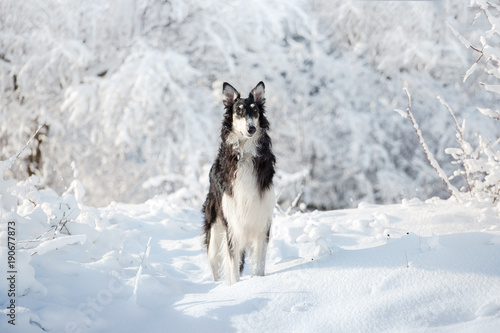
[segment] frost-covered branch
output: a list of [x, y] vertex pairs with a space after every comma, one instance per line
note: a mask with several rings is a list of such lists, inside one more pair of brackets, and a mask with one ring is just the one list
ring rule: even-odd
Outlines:
[[43, 126], [42, 124], [35, 132], [22, 148], [18, 149], [16, 153], [7, 160], [5, 161], [0, 161], [0, 175], [2, 175], [2, 172], [7, 170], [11, 168], [13, 163], [17, 160], [17, 158], [21, 155], [38, 133]]
[[465, 159], [466, 155], [471, 153], [472, 149], [470, 145], [464, 140], [464, 136], [465, 120], [463, 122], [462, 126], [459, 126], [458, 122], [453, 111], [449, 105], [444, 101], [444, 99], [439, 96], [437, 98], [443, 106], [445, 106], [452, 117], [454, 121], [456, 128], [456, 132], [457, 140], [460, 145], [461, 149], [460, 160], [461, 160], [468, 189], [471, 196], [473, 195], [472, 192], [469, 177], [469, 173], [467, 169], [467, 164], [465, 163]]
[[[462, 163], [469, 192], [475, 199], [496, 202], [500, 197], [500, 150], [496, 147], [500, 140], [496, 131], [496, 139], [488, 139], [476, 132], [479, 141], [474, 151], [471, 145], [465, 140], [463, 134], [466, 122], [460, 127], [451, 109], [442, 99], [438, 97], [440, 101], [448, 110], [454, 119], [457, 130], [457, 138], [461, 148], [448, 148], [444, 151]], [[490, 76], [496, 79], [500, 79], [500, 57], [497, 38], [500, 33], [500, 6], [484, 0], [471, 0], [471, 8], [475, 5], [481, 10], [474, 17], [473, 23], [483, 14], [491, 29], [484, 32], [480, 37], [481, 49], [472, 46], [470, 42], [448, 24], [451, 30], [464, 46], [469, 47], [481, 55], [472, 65], [466, 73], [464, 81], [479, 67], [479, 62], [482, 58], [486, 59], [481, 67]], [[493, 122], [500, 120], [500, 110], [477, 107], [480, 113], [491, 118]], [[487, 90], [500, 95], [500, 85], [480, 83]], [[456, 170], [455, 174], [460, 173]]]
[[407, 96], [408, 102], [408, 106], [406, 112], [409, 118], [416, 133], [420, 143], [428, 160], [430, 164], [435, 170], [438, 175], [446, 186], [450, 193], [452, 195], [458, 200], [460, 200], [460, 197], [458, 189], [450, 183], [446, 174], [437, 161], [428, 147], [419, 128], [418, 124], [415, 119], [411, 111], [411, 96], [407, 88], [403, 88]]

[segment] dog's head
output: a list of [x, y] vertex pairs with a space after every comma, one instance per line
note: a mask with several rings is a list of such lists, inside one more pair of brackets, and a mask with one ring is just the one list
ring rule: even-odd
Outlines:
[[265, 99], [264, 95], [265, 89], [264, 83], [261, 80], [257, 85], [249, 94], [248, 98], [241, 98], [239, 93], [236, 89], [226, 82], [223, 85], [223, 100], [226, 110], [226, 119], [231, 121], [232, 128], [231, 128], [234, 133], [245, 138], [251, 138], [257, 131], [260, 125], [260, 121], [263, 116]]

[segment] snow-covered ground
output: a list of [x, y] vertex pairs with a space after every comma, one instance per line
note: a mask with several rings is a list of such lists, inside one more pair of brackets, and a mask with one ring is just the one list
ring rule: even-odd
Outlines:
[[[71, 193], [59, 196], [50, 190], [37, 190], [29, 180], [20, 186], [0, 182], [0, 188], [8, 188], [20, 198], [15, 214], [7, 211], [6, 206], [15, 202], [5, 191], [2, 196], [0, 234], [0, 267], [5, 271], [7, 260], [8, 221], [15, 222], [17, 234], [16, 259], [16, 326], [9, 325], [6, 314], [0, 321], [0, 332], [265, 332], [496, 332], [500, 326], [500, 213], [498, 205], [432, 199], [425, 202], [415, 199], [392, 205], [361, 204], [357, 209], [286, 214], [275, 211], [265, 277], [252, 277], [247, 274], [234, 286], [213, 282], [200, 239], [202, 216], [198, 209], [182, 208], [159, 196], [139, 205], [113, 203], [100, 209], [83, 206]], [[0, 312], [8, 314], [8, 281], [3, 273], [0, 280]]]

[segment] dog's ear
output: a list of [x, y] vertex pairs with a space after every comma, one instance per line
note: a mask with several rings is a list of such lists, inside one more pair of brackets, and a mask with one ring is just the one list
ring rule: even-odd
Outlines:
[[257, 104], [263, 104], [265, 101], [265, 86], [263, 82], [262, 81], [257, 84], [257, 85], [250, 93], [254, 100]]
[[224, 81], [223, 88], [223, 102], [226, 107], [229, 107], [233, 105], [235, 100], [240, 97], [240, 95], [238, 91], [228, 83]]

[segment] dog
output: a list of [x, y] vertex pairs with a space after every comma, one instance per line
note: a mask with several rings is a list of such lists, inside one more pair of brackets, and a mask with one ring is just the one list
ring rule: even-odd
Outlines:
[[238, 282], [244, 266], [246, 251], [251, 253], [252, 275], [263, 276], [265, 273], [265, 263], [275, 200], [273, 181], [276, 160], [272, 150], [272, 144], [268, 133], [269, 123], [265, 115], [265, 84], [261, 81], [250, 91], [248, 98], [241, 98], [240, 93], [228, 83], [223, 83], [223, 101], [225, 112], [221, 132], [221, 142], [217, 157], [210, 170], [210, 184], [209, 191], [202, 209], [204, 216], [203, 237], [214, 281], [218, 281], [223, 277], [232, 284]]

